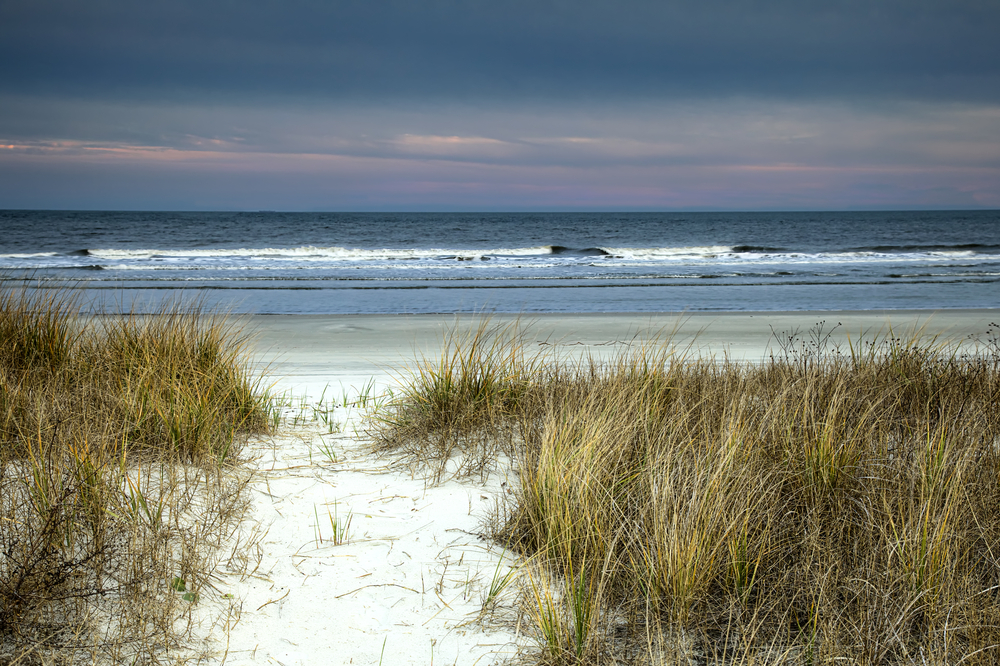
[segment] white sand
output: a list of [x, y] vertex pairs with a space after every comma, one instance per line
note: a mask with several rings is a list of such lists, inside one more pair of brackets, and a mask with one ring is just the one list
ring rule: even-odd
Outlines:
[[[352, 436], [316, 436], [311, 440], [280, 438], [261, 461], [262, 477], [255, 489], [256, 518], [270, 529], [261, 543], [262, 557], [254, 577], [229, 588], [243, 602], [240, 620], [231, 631], [227, 663], [282, 664], [377, 664], [384, 648], [383, 664], [491, 664], [512, 651], [514, 636], [508, 632], [488, 633], [474, 621], [482, 605], [483, 585], [489, 586], [501, 551], [477, 537], [482, 516], [493, 506], [500, 484], [496, 478], [485, 484], [450, 482], [434, 487], [403, 472], [393, 471], [362, 453]], [[335, 544], [333, 519], [342, 524], [350, 516], [345, 543]]]
[[[229, 577], [216, 585], [221, 593], [233, 594], [239, 613], [229, 635], [226, 664], [378, 664], [384, 648], [383, 664], [489, 664], [502, 662], [527, 640], [511, 627], [485, 627], [475, 621], [502, 551], [476, 536], [485, 517], [505, 490], [500, 474], [486, 480], [450, 481], [436, 487], [367, 455], [350, 429], [358, 424], [358, 410], [335, 409], [335, 420], [347, 434], [323, 435], [317, 430], [284, 437], [258, 448], [260, 473], [254, 487], [254, 518], [268, 533], [248, 554], [257, 568], [251, 578]], [[774, 333], [804, 332], [823, 320], [827, 331], [839, 323], [830, 342], [842, 344], [889, 329], [905, 334], [918, 330], [956, 340], [984, 334], [989, 323], [1000, 320], [998, 310], [968, 311], [863, 313], [836, 312], [667, 315], [544, 315], [530, 318], [528, 348], [554, 349], [564, 354], [607, 355], [638, 339], [672, 332], [674, 342], [698, 353], [756, 361], [776, 349]], [[420, 353], [435, 353], [447, 328], [455, 324], [455, 316], [251, 316], [259, 358], [271, 360], [276, 389], [313, 402], [327, 386], [328, 395], [355, 394], [372, 381], [376, 393], [393, 383], [393, 372]], [[334, 544], [333, 515], [340, 521], [352, 516], [345, 543]], [[460, 326], [476, 325], [472, 317], [458, 318]]]

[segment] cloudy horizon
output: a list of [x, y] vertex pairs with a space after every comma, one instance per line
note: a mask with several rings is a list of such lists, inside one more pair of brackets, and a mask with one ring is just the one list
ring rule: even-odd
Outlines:
[[214, 210], [757, 210], [998, 208], [1000, 198], [1000, 5], [984, 1], [842, 1], [813, 5], [783, 0], [744, 2], [270, 2], [161, 4], [0, 1], [0, 208]]

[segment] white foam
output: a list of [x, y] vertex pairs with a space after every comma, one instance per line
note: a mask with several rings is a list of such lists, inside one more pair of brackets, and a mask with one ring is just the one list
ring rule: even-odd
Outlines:
[[731, 246], [686, 246], [680, 247], [627, 248], [605, 247], [599, 248], [612, 255], [636, 259], [648, 258], [653, 259], [711, 258], [733, 251]]
[[551, 254], [551, 247], [472, 249], [431, 248], [421, 249], [394, 248], [364, 249], [335, 246], [323, 247], [303, 246], [291, 248], [192, 249], [97, 249], [89, 250], [90, 256], [111, 259], [200, 258], [281, 258], [312, 259], [363, 260], [384, 259], [429, 259], [452, 256], [471, 257], [476, 258], [487, 255], [516, 256], [534, 256]]
[[158, 248], [136, 249], [92, 249], [85, 256], [54, 253], [21, 253], [0, 255], [0, 269], [27, 270], [53, 268], [101, 268], [122, 272], [150, 271], [165, 272], [245, 271], [254, 272], [303, 271], [298, 275], [323, 277], [320, 271], [337, 271], [341, 279], [351, 270], [361, 279], [377, 280], [386, 274], [406, 274], [416, 280], [422, 274], [438, 276], [459, 271], [470, 276], [519, 277], [524, 278], [545, 272], [547, 278], [594, 279], [603, 271], [663, 273], [750, 271], [800, 270], [806, 266], [848, 265], [882, 271], [887, 264], [912, 273], [918, 265], [946, 267], [958, 263], [996, 260], [994, 256], [979, 254], [972, 250], [914, 250], [903, 252], [860, 250], [833, 252], [735, 251], [738, 246], [710, 245], [631, 248], [602, 246], [605, 256], [570, 251], [553, 253], [553, 246], [466, 249], [444, 248], [362, 248], [303, 246], [291, 248], [180, 249]]

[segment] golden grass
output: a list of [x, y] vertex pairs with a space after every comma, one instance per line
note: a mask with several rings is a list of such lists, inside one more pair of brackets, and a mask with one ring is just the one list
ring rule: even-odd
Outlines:
[[184, 661], [183, 627], [200, 595], [210, 590], [208, 576], [215, 566], [215, 548], [231, 535], [246, 509], [242, 491], [249, 477], [237, 468], [239, 450], [247, 435], [268, 430], [273, 410], [270, 400], [254, 381], [244, 358], [243, 337], [218, 317], [178, 306], [147, 316], [78, 318], [72, 292], [4, 287], [0, 295], [0, 663]]
[[[526, 357], [516, 336], [483, 328], [472, 346], [452, 346], [437, 366], [424, 363], [407, 390], [375, 423], [373, 434], [382, 450], [401, 450], [442, 470], [441, 456], [460, 454], [484, 467], [499, 449], [510, 453], [521, 485], [503, 523], [491, 526], [496, 538], [526, 556], [521, 613], [536, 630], [538, 647], [524, 661], [545, 664], [990, 664], [1000, 659], [1000, 347], [993, 325], [974, 354], [935, 341], [885, 336], [838, 350], [819, 344], [786, 345], [785, 352], [759, 365], [685, 359], [664, 345], [647, 344], [608, 363], [569, 364]], [[449, 387], [475, 383], [473, 376], [495, 374], [517, 389], [465, 401], [442, 403], [428, 377], [450, 376]], [[428, 410], [427, 404], [462, 406]], [[500, 367], [485, 371], [495, 357]]]
[[484, 318], [475, 329], [466, 331], [456, 328], [446, 335], [439, 358], [422, 357], [401, 378], [402, 390], [385, 404], [378, 405], [373, 414], [379, 448], [391, 450], [413, 462], [434, 465], [433, 474], [439, 479], [445, 471], [447, 462], [457, 460], [458, 472], [466, 474], [482, 470], [499, 455], [510, 450], [512, 417], [522, 411], [529, 396], [538, 356], [525, 354], [519, 322], [509, 325], [495, 325]]

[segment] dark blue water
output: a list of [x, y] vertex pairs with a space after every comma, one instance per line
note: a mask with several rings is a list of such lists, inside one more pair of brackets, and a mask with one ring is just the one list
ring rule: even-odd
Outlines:
[[1000, 211], [800, 213], [471, 214], [219, 213], [0, 211], [0, 279], [49, 286], [74, 283], [92, 306], [115, 310], [150, 307], [165, 298], [198, 298], [239, 311], [265, 313], [369, 313], [498, 311], [503, 312], [613, 312], [1000, 307]]

